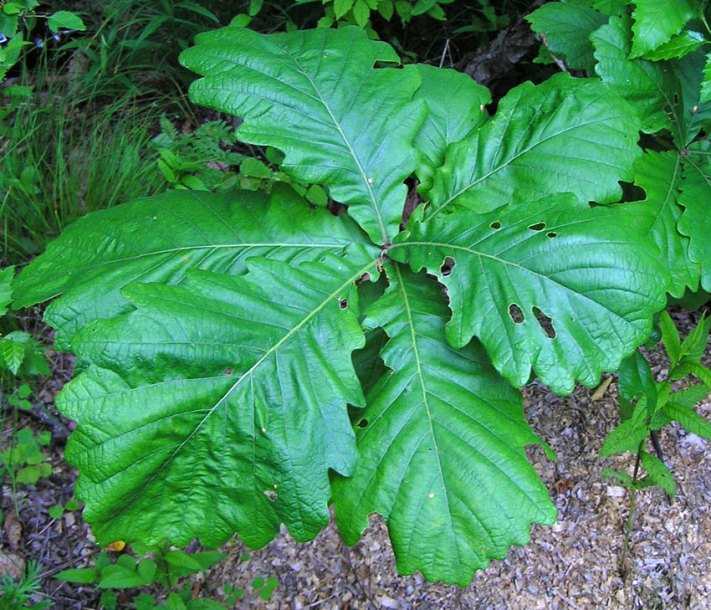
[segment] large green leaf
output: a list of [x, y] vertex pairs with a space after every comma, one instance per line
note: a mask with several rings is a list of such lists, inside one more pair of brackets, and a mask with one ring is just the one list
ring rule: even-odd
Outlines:
[[628, 55], [631, 47], [631, 20], [626, 16], [611, 19], [609, 24], [598, 29], [590, 36], [595, 46], [596, 71], [603, 81], [613, 87], [616, 92], [626, 98], [637, 111], [642, 121], [642, 130], [651, 134], [666, 128], [671, 132], [679, 149], [685, 146], [698, 134], [703, 122], [708, 120], [711, 115], [711, 105], [702, 100], [700, 94], [704, 60], [702, 51], [698, 51], [667, 62], [654, 62], [643, 59], [630, 59]]
[[670, 40], [672, 36], [679, 33], [688, 20], [693, 17], [695, 13], [692, 0], [632, 0], [635, 7], [633, 13], [634, 23], [633, 27], [634, 39], [631, 53], [631, 57], [637, 57], [655, 49]]
[[242, 273], [248, 257], [261, 256], [297, 263], [306, 260], [317, 260], [327, 251], [337, 252], [351, 244], [366, 241], [365, 237], [347, 216], [336, 218], [323, 209], [312, 209], [288, 187], [277, 187], [271, 195], [242, 191], [224, 194], [216, 194], [193, 191], [175, 191], [88, 215], [71, 226], [20, 274], [14, 284], [16, 308], [64, 295], [47, 309], [46, 319], [57, 331], [57, 344], [66, 348], [73, 335], [93, 318], [109, 318], [128, 309], [127, 303], [120, 294], [120, 288], [133, 281], [175, 283], [181, 281], [187, 271], [194, 268], [233, 274]]
[[387, 44], [370, 40], [361, 28], [350, 27], [337, 30], [325, 29], [266, 35], [239, 28], [228, 28], [199, 35], [196, 46], [181, 54], [183, 64], [204, 77], [191, 85], [191, 98], [197, 103], [236, 115], [244, 120], [237, 133], [244, 142], [277, 147], [286, 154], [283, 170], [300, 180], [327, 185], [333, 199], [349, 205], [353, 216], [377, 243], [384, 244], [397, 233], [407, 190], [403, 182], [415, 169], [415, 153], [412, 142], [424, 118], [424, 106], [411, 99], [420, 82], [416, 69], [373, 68], [375, 62], [400, 63], [397, 54]]
[[690, 258], [701, 265], [701, 284], [704, 290], [711, 293], [711, 248], [709, 240], [711, 233], [711, 143], [707, 139], [689, 149], [684, 164], [683, 178], [679, 202], [685, 208], [678, 225], [680, 232], [690, 238], [689, 253]]
[[622, 205], [622, 211], [628, 214], [627, 225], [636, 224], [642, 232], [648, 234], [660, 250], [660, 260], [663, 266], [670, 271], [671, 279], [668, 292], [675, 297], [681, 297], [688, 287], [692, 292], [698, 289], [700, 274], [700, 266], [689, 258], [689, 239], [679, 233], [676, 227], [683, 211], [678, 204], [679, 190], [681, 185], [682, 157], [674, 152], [649, 152], [644, 154], [635, 165], [636, 176], [635, 183], [646, 191], [645, 201]]
[[587, 70], [592, 72], [594, 65], [593, 48], [589, 38], [590, 34], [608, 21], [608, 17], [591, 7], [589, 0], [564, 0], [560, 2], [548, 2], [526, 17], [533, 30], [546, 37], [544, 43], [549, 50], [565, 59], [569, 68], [579, 70]]
[[419, 158], [417, 173], [420, 183], [419, 191], [427, 195], [432, 186], [435, 171], [444, 163], [446, 149], [450, 144], [460, 141], [485, 121], [488, 115], [484, 107], [491, 102], [491, 95], [486, 88], [478, 84], [468, 75], [453, 70], [439, 69], [432, 66], [415, 65], [423, 85], [415, 93], [415, 99], [423, 99], [428, 111], [426, 118], [415, 140]]
[[622, 358], [649, 337], [652, 315], [664, 307], [668, 279], [665, 269], [658, 264], [655, 249], [646, 238], [622, 223], [615, 207], [587, 207], [569, 195], [548, 198], [479, 215], [460, 213], [441, 215], [423, 223], [417, 222], [423, 214], [415, 213], [409, 227], [411, 233], [402, 235], [389, 253], [399, 260], [408, 260], [415, 270], [426, 268], [446, 285], [453, 317], [447, 326], [447, 337], [454, 347], [464, 347], [474, 335], [480, 339], [498, 370], [517, 387], [526, 383], [533, 368], [540, 379], [558, 393], [569, 393], [577, 380], [588, 386], [597, 384], [602, 371], [617, 369]]
[[193, 271], [184, 286], [134, 283], [123, 291], [137, 311], [109, 320], [95, 321], [77, 336], [75, 344], [79, 357], [93, 366], [66, 387], [58, 400], [59, 410], [79, 423], [67, 449], [67, 460], [81, 471], [76, 494], [86, 503], [85, 515], [100, 543], [120, 539], [151, 544], [166, 540], [182, 546], [195, 537], [215, 547], [236, 530], [249, 545], [258, 546], [270, 541], [282, 520], [297, 540], [311, 539], [329, 519], [329, 467], [348, 476], [358, 456], [345, 405], [363, 405], [364, 398], [351, 361], [351, 351], [364, 345], [363, 334], [357, 320], [358, 304], [354, 281], [377, 265], [367, 251], [359, 248], [346, 259], [327, 255], [322, 262], [293, 265], [264, 259], [250, 259], [247, 274], [239, 277]]
[[539, 442], [524, 420], [521, 395], [495, 373], [481, 347], [475, 343], [456, 351], [446, 343], [444, 328], [447, 310], [435, 282], [395, 264], [387, 268], [391, 283], [384, 297], [367, 309], [366, 328], [382, 327], [390, 338], [381, 354], [390, 369], [367, 395], [367, 409], [359, 416], [356, 431], [360, 458], [352, 478], [337, 477], [333, 484], [337, 523], [347, 543], [354, 543], [368, 525], [369, 514], [376, 511], [385, 517], [401, 573], [421, 571], [427, 579], [468, 585], [475, 570], [486, 566], [491, 558], [503, 558], [510, 544], [523, 544], [528, 540], [530, 523], [552, 523], [556, 513], [546, 490], [526, 458], [523, 446]]
[[436, 173], [431, 208], [434, 214], [450, 205], [465, 206], [477, 212], [483, 212], [511, 203], [524, 203], [553, 193], [572, 192], [582, 201], [612, 202], [619, 200], [621, 193], [618, 181], [632, 179], [632, 163], [641, 152], [637, 146], [638, 124], [630, 107], [604, 85], [594, 80], [576, 79], [562, 73], [537, 86], [527, 82], [510, 91], [501, 101], [496, 115], [471, 135], [448, 149], [444, 166]]
[[665, 128], [672, 129], [670, 114], [674, 106], [674, 96], [680, 97], [680, 87], [672, 72], [663, 64], [638, 59], [634, 60], [628, 58], [631, 47], [631, 20], [627, 16], [611, 18], [609, 24], [601, 27], [590, 36], [595, 47], [596, 71], [603, 81], [614, 87], [616, 91], [631, 103], [642, 119], [642, 131], [653, 133]]

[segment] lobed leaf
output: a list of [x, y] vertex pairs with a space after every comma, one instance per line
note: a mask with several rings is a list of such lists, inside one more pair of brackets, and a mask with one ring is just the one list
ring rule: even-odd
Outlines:
[[700, 265], [690, 259], [689, 252], [690, 240], [678, 232], [677, 225], [682, 214], [682, 209], [679, 205], [679, 191], [682, 185], [683, 158], [674, 151], [666, 152], [647, 152], [635, 162], [635, 183], [646, 191], [646, 198], [642, 201], [623, 205], [620, 212], [627, 216], [625, 222], [636, 227], [656, 244], [660, 253], [660, 263], [670, 272], [671, 278], [669, 293], [674, 297], [680, 298], [689, 288], [692, 292], [698, 289], [701, 271]]
[[633, 105], [642, 120], [642, 132], [653, 133], [666, 129], [671, 132], [678, 147], [682, 148], [691, 142], [711, 115], [711, 105], [703, 100], [700, 95], [703, 67], [703, 54], [698, 51], [667, 62], [654, 62], [643, 59], [632, 59], [628, 57], [631, 46], [631, 24], [628, 16], [611, 19], [609, 24], [598, 29], [591, 36], [595, 49], [594, 55], [598, 62], [595, 69], [600, 78]]
[[258, 256], [295, 263], [317, 260], [327, 252], [339, 252], [352, 243], [364, 243], [365, 237], [347, 216], [335, 217], [324, 209], [314, 209], [287, 187], [277, 187], [271, 197], [265, 193], [240, 191], [223, 194], [188, 191], [174, 191], [90, 214], [73, 224], [20, 274], [14, 284], [15, 307], [24, 307], [61, 295], [46, 311], [45, 320], [57, 330], [57, 345], [66, 349], [77, 331], [93, 319], [113, 317], [131, 308], [119, 291], [132, 281], [179, 283], [191, 268], [231, 274], [243, 274], [247, 258]]
[[420, 570], [427, 579], [468, 585], [475, 570], [485, 567], [492, 558], [503, 558], [510, 545], [527, 543], [531, 523], [553, 523], [555, 509], [523, 450], [523, 446], [539, 442], [524, 420], [521, 395], [496, 374], [480, 346], [475, 342], [457, 351], [448, 346], [444, 333], [446, 310], [437, 284], [394, 263], [386, 268], [391, 283], [384, 296], [366, 311], [365, 328], [383, 328], [389, 338], [381, 354], [389, 370], [367, 395], [367, 409], [358, 415], [356, 430], [360, 458], [351, 478], [336, 477], [333, 486], [338, 526], [347, 543], [354, 543], [368, 525], [368, 516], [376, 511], [385, 517], [401, 574]]
[[[467, 75], [453, 70], [440, 69], [429, 65], [414, 65], [420, 77], [422, 84], [415, 94], [415, 99], [422, 99], [428, 111], [424, 122], [415, 140], [418, 156], [417, 176], [420, 181], [419, 191], [427, 195], [431, 189], [436, 171], [443, 164], [447, 147], [451, 144], [458, 142], [471, 133], [485, 121], [488, 115], [484, 107], [491, 102], [490, 92]], [[448, 95], [441, 95], [445, 90]]]
[[595, 50], [594, 55], [598, 63], [595, 68], [602, 81], [612, 86], [635, 108], [642, 120], [641, 130], [652, 134], [665, 128], [672, 128], [668, 113], [674, 106], [674, 96], [680, 97], [680, 85], [671, 72], [662, 65], [639, 59], [630, 59], [631, 43], [631, 22], [628, 16], [611, 18], [609, 24], [601, 27], [591, 35]]
[[285, 153], [284, 171], [296, 179], [328, 186], [333, 199], [350, 206], [350, 212], [376, 243], [383, 244], [397, 233], [407, 190], [403, 182], [415, 169], [416, 153], [412, 143], [424, 119], [424, 106], [411, 98], [420, 84], [417, 69], [373, 68], [376, 62], [399, 63], [399, 57], [389, 45], [368, 39], [364, 31], [354, 26], [337, 30], [323, 29], [266, 35], [239, 28], [226, 28], [197, 36], [196, 46], [181, 54], [182, 64], [204, 77], [191, 85], [190, 96], [196, 103], [236, 115], [245, 121], [237, 131], [241, 140], [249, 143], [277, 147]]
[[86, 504], [85, 515], [100, 543], [118, 539], [156, 544], [166, 540], [181, 547], [197, 536], [207, 546], [218, 546], [236, 530], [250, 546], [261, 546], [271, 539], [283, 521], [297, 540], [311, 539], [329, 520], [329, 468], [349, 476], [357, 458], [354, 436], [348, 420], [346, 405], [362, 405], [364, 400], [350, 353], [364, 344], [363, 333], [359, 325], [356, 280], [377, 265], [367, 249], [352, 250], [348, 259], [331, 255], [318, 262], [294, 266], [278, 261], [251, 259], [247, 274], [239, 277], [192, 271], [185, 286], [134, 283], [123, 291], [136, 310], [112, 320], [95, 321], [77, 336], [75, 346], [78, 356], [92, 367], [65, 387], [56, 404], [63, 414], [79, 422], [67, 448], [67, 460], [81, 471], [76, 494]]
[[465, 207], [476, 212], [485, 212], [510, 203], [519, 204], [555, 193], [568, 192], [575, 194], [582, 201], [614, 202], [619, 200], [621, 193], [618, 181], [632, 179], [632, 162], [641, 153], [637, 145], [638, 123], [631, 108], [601, 83], [590, 80], [574, 79], [567, 74], [561, 74], [537, 86], [527, 82], [513, 89], [501, 100], [496, 115], [471, 135], [448, 149], [444, 165], [436, 174], [431, 196], [431, 216], [450, 206]]
[[409, 226], [409, 233], [402, 236], [390, 250], [390, 256], [436, 275], [447, 288], [452, 314], [446, 334], [453, 347], [464, 347], [474, 335], [482, 342], [497, 369], [516, 387], [527, 383], [532, 370], [557, 393], [570, 393], [577, 379], [586, 386], [597, 385], [601, 372], [618, 368], [621, 360], [649, 337], [652, 315], [664, 307], [667, 273], [656, 261], [655, 251], [646, 239], [621, 223], [615, 208], [591, 207], [579, 204], [571, 195], [548, 198], [479, 215], [454, 213], [419, 222], [423, 214], [417, 212]]

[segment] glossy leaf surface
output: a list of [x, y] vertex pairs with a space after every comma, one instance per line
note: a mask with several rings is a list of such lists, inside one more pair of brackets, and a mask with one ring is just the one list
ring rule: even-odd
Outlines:
[[526, 17], [533, 30], [545, 37], [544, 43], [551, 52], [561, 57], [571, 69], [592, 71], [594, 65], [593, 48], [589, 38], [591, 33], [608, 21], [607, 17], [593, 8], [588, 0], [564, 0], [560, 2], [548, 2]]
[[679, 201], [685, 209], [679, 222], [679, 231], [690, 238], [689, 252], [690, 258], [701, 266], [701, 284], [704, 290], [711, 292], [711, 249], [709, 242], [711, 230], [711, 147], [707, 140], [691, 149], [685, 161], [682, 186]]
[[669, 272], [671, 276], [669, 291], [672, 296], [681, 297], [687, 288], [694, 292], [699, 286], [700, 266], [689, 258], [689, 239], [678, 232], [677, 224], [682, 214], [682, 209], [679, 205], [679, 191], [682, 185], [683, 158], [674, 152], [647, 152], [635, 165], [636, 174], [635, 183], [646, 191], [646, 197], [644, 201], [623, 205], [622, 211], [627, 213], [627, 218], [623, 222], [636, 225], [652, 239], [660, 251], [660, 262]]
[[640, 116], [643, 131], [653, 133], [666, 129], [671, 132], [678, 148], [682, 148], [691, 142], [711, 115], [711, 106], [705, 102], [700, 94], [703, 66], [703, 55], [701, 51], [686, 54], [682, 57], [668, 61], [650, 61], [641, 58], [633, 59], [628, 56], [631, 48], [631, 20], [627, 17], [611, 18], [609, 24], [598, 29], [591, 36], [595, 49], [596, 73], [620, 95], [630, 102]]
[[[444, 162], [446, 149], [451, 144], [458, 142], [473, 131], [487, 119], [488, 115], [484, 107], [491, 102], [491, 95], [486, 88], [478, 84], [468, 75], [452, 70], [445, 70], [423, 65], [415, 65], [423, 85], [415, 93], [415, 99], [422, 99], [428, 111], [424, 122], [415, 140], [419, 158], [417, 173], [420, 183], [419, 190], [426, 194], [430, 191], [436, 171]], [[441, 95], [444, 90], [448, 95]]]
[[693, 0], [638, 0], [634, 0], [633, 25], [634, 38], [631, 56], [635, 57], [656, 49], [661, 45], [669, 41], [671, 37], [679, 33], [688, 20], [695, 15]]
[[631, 21], [626, 17], [611, 19], [608, 25], [603, 26], [591, 35], [595, 47], [596, 71], [603, 81], [611, 85], [632, 104], [641, 117], [643, 131], [652, 133], [671, 126], [669, 115], [674, 105], [674, 96], [680, 96], [680, 88], [672, 73], [662, 65], [639, 59], [635, 60], [628, 58], [631, 49]]
[[[273, 194], [175, 192], [98, 213], [74, 225], [18, 277], [16, 307], [56, 297], [47, 314], [62, 344], [75, 350], [82, 373], [63, 392], [58, 406], [77, 423], [66, 456], [80, 471], [78, 491], [98, 540], [220, 544], [236, 531], [251, 547], [266, 544], [283, 523], [297, 540], [313, 538], [329, 518], [329, 501], [334, 499], [339, 526], [350, 543], [358, 539], [374, 511], [386, 518], [401, 571], [422, 571], [428, 578], [466, 584], [475, 571], [527, 539], [531, 523], [551, 523], [555, 510], [523, 451], [538, 440], [523, 418], [519, 387], [535, 373], [558, 393], [569, 393], [576, 381], [594, 386], [602, 371], [613, 370], [650, 336], [653, 315], [663, 308], [670, 279], [652, 237], [657, 209], [663, 229], [676, 218], [669, 189], [679, 191], [680, 225], [694, 263], [707, 270], [697, 226], [700, 181], [688, 169], [706, 164], [702, 145], [686, 146], [702, 127], [706, 111], [694, 101], [693, 83], [702, 78], [698, 51], [668, 64], [674, 77], [681, 162], [661, 153], [639, 160], [639, 114], [606, 83], [561, 74], [539, 85], [524, 83], [500, 100], [495, 116], [487, 117], [488, 93], [465, 76], [424, 66], [382, 67], [399, 61], [393, 49], [353, 28], [262, 35], [235, 27], [202, 36], [182, 60], [202, 77], [191, 90], [195, 100], [243, 119], [237, 133], [244, 142], [275, 147], [285, 153], [284, 171], [347, 205], [312, 208], [286, 187], [274, 187]], [[620, 205], [623, 183], [636, 180], [649, 201]], [[424, 202], [399, 232], [417, 198], [405, 199], [418, 178]], [[614, 13], [619, 2], [595, 2]], [[634, 204], [645, 212], [630, 219]]]

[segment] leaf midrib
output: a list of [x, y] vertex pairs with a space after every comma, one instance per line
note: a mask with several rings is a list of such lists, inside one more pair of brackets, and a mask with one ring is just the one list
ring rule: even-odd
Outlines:
[[423, 402], [426, 412], [429, 428], [438, 469], [440, 484], [444, 492], [444, 498], [446, 506], [446, 513], [448, 517], [450, 531], [454, 531], [454, 526], [452, 522], [452, 517], [446, 485], [444, 484], [445, 480], [444, 472], [440, 457], [440, 452], [433, 424], [433, 418], [429, 402], [428, 394], [422, 369], [422, 362], [420, 357], [414, 320], [408, 294], [405, 285], [398, 262], [393, 264], [397, 275], [398, 286], [402, 295], [403, 304], [407, 316], [409, 332], [411, 340], [413, 354]]
[[[177, 456], [198, 432], [215, 411], [220, 408], [245, 379], [252, 379], [253, 374], [267, 359], [296, 334], [331, 302], [349, 285], [353, 283], [378, 264], [377, 258], [364, 266], [341, 284], [296, 325], [287, 332], [281, 339], [265, 352], [263, 356], [243, 374], [236, 381], [210, 409], [190, 433], [163, 462], [151, 478], [138, 489], [133, 495], [139, 495], [152, 484], [164, 470]], [[128, 506], [127, 502], [121, 507], [117, 507], [118, 514], [123, 514]]]
[[[322, 95], [320, 90], [311, 77], [302, 66], [298, 58], [291, 54], [288, 49], [281, 47], [269, 39], [269, 44], [275, 49], [286, 55], [293, 63], [296, 67], [297, 72], [305, 78], [315, 93], [317, 101], [321, 104], [328, 114], [343, 142], [354, 161], [361, 176], [362, 183], [365, 187], [378, 223], [383, 244], [388, 243], [388, 237], [387, 232], [378, 204], [377, 199], [363, 167], [350, 142], [327, 102]], [[351, 40], [351, 46], [346, 54], [349, 55], [352, 48], [353, 40]], [[327, 40], [324, 36], [324, 45]], [[364, 77], [368, 78], [370, 74]], [[326, 50], [324, 46], [322, 50]]]
[[[522, 156], [530, 152], [537, 147], [556, 137], [560, 136], [579, 128], [584, 128], [599, 123], [604, 123], [610, 120], [608, 116], [606, 119], [597, 119], [593, 121], [572, 126], [535, 142], [520, 152], [513, 156], [504, 163], [499, 165], [491, 170], [486, 174], [467, 185], [451, 196], [440, 206], [427, 217], [428, 220], [432, 218], [448, 207], [452, 202], [466, 192], [498, 172], [504, 170]], [[479, 136], [479, 131], [477, 131], [477, 140]]]
[[[464, 246], [449, 243], [425, 241], [411, 241], [394, 244], [390, 249], [413, 246], [416, 247], [430, 247], [459, 250], [464, 251], [475, 256], [490, 259], [504, 266], [513, 267], [530, 274], [543, 281], [550, 282], [561, 288], [563, 291], [582, 298], [597, 307], [601, 308], [629, 326], [633, 326], [629, 321], [619, 314], [609, 309], [603, 304], [584, 294], [576, 291], [550, 277], [518, 264], [478, 250]], [[626, 242], [605, 242], [609, 244], [618, 243], [626, 245]]]

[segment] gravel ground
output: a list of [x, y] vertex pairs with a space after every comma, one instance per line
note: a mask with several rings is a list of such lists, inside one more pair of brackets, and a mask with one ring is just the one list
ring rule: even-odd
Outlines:
[[[236, 541], [223, 548], [228, 557], [209, 572], [195, 579], [193, 591], [223, 601], [225, 583], [244, 589], [244, 596], [233, 608], [297, 609], [439, 609], [458, 608], [482, 610], [587, 609], [711, 609], [711, 509], [711, 444], [672, 425], [661, 432], [662, 449], [679, 485], [677, 500], [669, 503], [660, 489], [647, 489], [639, 494], [629, 558], [623, 574], [619, 567], [629, 503], [626, 490], [600, 478], [600, 470], [608, 465], [631, 472], [634, 460], [631, 456], [606, 459], [597, 456], [603, 439], [617, 422], [615, 400], [616, 386], [613, 382], [600, 400], [592, 400], [590, 391], [580, 388], [571, 396], [559, 399], [536, 385], [526, 389], [526, 413], [535, 431], [555, 449], [557, 461], [549, 461], [538, 447], [528, 454], [549, 489], [558, 509], [558, 522], [550, 528], [533, 527], [529, 546], [512, 548], [507, 558], [478, 573], [468, 589], [424, 582], [420, 575], [398, 576], [384, 523], [376, 517], [360, 543], [346, 548], [331, 525], [312, 543], [298, 544], [283, 533], [261, 551], [250, 551]], [[43, 594], [53, 600], [55, 609], [99, 610], [97, 590], [56, 581], [50, 577], [64, 568], [87, 566], [98, 551], [78, 513], [70, 513], [55, 521], [47, 516], [47, 508], [71, 498], [74, 474], [61, 459], [61, 446], [56, 446], [53, 476], [35, 486], [25, 486], [16, 498], [21, 509], [18, 517], [13, 513], [9, 489], [3, 488], [2, 505], [6, 518], [0, 537], [0, 569], [18, 573], [29, 558], [40, 561], [44, 567]], [[251, 584], [256, 577], [277, 577], [279, 584], [269, 602], [263, 602]], [[688, 330], [699, 316], [681, 313], [676, 317]], [[656, 351], [652, 356], [655, 373], [663, 373], [664, 360]], [[698, 408], [701, 414], [711, 419], [711, 400]], [[52, 386], [41, 391], [40, 398], [51, 404]], [[54, 433], [62, 437], [61, 426]]]

